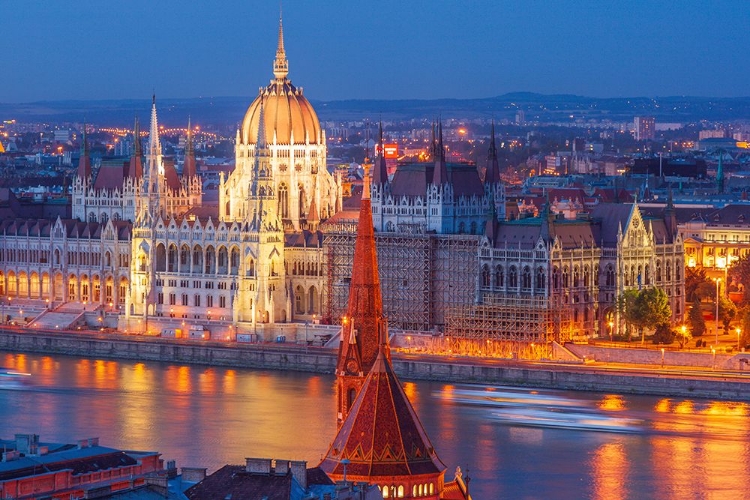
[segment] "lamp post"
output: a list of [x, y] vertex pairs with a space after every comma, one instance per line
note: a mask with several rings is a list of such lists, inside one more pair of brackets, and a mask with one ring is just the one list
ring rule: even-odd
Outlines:
[[715, 313], [715, 346], [718, 346], [718, 341], [719, 319], [719, 292], [720, 288], [721, 278], [716, 278], [716, 290]]
[[609, 322], [610, 334], [610, 341], [613, 342], [613, 332], [614, 322], [612, 321]]
[[737, 346], [738, 352], [740, 349], [740, 339], [741, 329], [740, 327], [736, 327], [737, 339]]
[[664, 368], [664, 364], [665, 348], [661, 348], [661, 367]]
[[685, 342], [686, 344], [686, 329], [687, 331], [686, 325], [683, 324], [681, 327], [682, 337], [682, 342], [680, 343], [681, 349], [683, 345]]

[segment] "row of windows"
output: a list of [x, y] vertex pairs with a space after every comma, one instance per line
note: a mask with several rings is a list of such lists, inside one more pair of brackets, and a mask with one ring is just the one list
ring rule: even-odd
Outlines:
[[[183, 293], [180, 297], [180, 305], [187, 306], [202, 307], [202, 296], [198, 294], [194, 294], [192, 297], [192, 303], [190, 303], [190, 294]], [[221, 294], [218, 298], [218, 308], [227, 308], [227, 297]], [[177, 294], [173, 293], [169, 293], [167, 298], [169, 305], [177, 305]], [[205, 307], [214, 307], [214, 295], [209, 295], [205, 297]], [[164, 293], [160, 291], [157, 295], [157, 304], [162, 305], [164, 304]]]

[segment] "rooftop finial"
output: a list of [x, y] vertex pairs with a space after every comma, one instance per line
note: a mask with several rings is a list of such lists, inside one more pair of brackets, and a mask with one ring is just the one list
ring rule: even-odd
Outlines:
[[273, 69], [275, 78], [278, 80], [286, 79], [288, 72], [288, 62], [286, 58], [284, 46], [282, 17], [280, 8], [280, 11], [278, 37], [278, 44]]

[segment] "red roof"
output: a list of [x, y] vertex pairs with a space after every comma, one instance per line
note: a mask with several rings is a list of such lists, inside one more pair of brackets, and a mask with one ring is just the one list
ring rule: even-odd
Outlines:
[[343, 478], [344, 468], [342, 460], [347, 459], [346, 472], [348, 480], [376, 483], [386, 480], [390, 483], [396, 477], [420, 476], [425, 480], [431, 475], [440, 485], [446, 468], [437, 455], [412, 406], [403, 390], [390, 362], [381, 350], [349, 413], [320, 466], [334, 481]]

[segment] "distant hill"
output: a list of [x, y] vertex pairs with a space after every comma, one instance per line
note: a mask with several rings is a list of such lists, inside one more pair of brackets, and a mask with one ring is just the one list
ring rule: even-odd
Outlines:
[[[523, 110], [527, 121], [560, 122], [593, 119], [609, 119], [613, 121], [630, 121], [635, 115], [652, 115], [660, 122], [724, 121], [750, 119], [750, 97], [720, 98], [677, 96], [664, 97], [596, 98], [571, 95], [548, 95], [524, 92], [517, 92], [494, 97], [477, 99], [395, 100], [364, 100], [312, 101], [320, 119], [338, 121], [382, 118], [388, 120], [433, 119], [439, 115], [445, 118], [478, 118], [513, 119], [518, 110]], [[143, 122], [149, 118], [150, 99], [131, 100], [68, 101], [45, 101], [17, 104], [0, 103], [0, 120], [16, 119], [21, 122], [44, 122], [57, 123], [86, 121], [101, 126], [122, 126], [131, 123], [137, 114]], [[236, 127], [255, 96], [233, 97], [162, 99], [158, 101], [160, 123], [169, 126], [183, 126], [190, 115], [194, 122], [229, 129]]]

